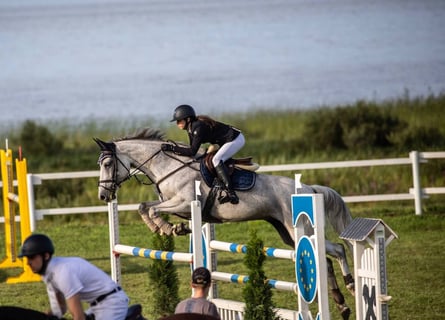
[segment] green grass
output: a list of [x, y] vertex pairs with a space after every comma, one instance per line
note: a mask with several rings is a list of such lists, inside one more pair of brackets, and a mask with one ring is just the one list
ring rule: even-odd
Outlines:
[[[409, 151], [420, 145], [419, 151], [443, 150], [445, 143], [445, 117], [442, 116], [445, 94], [410, 99], [408, 95], [392, 101], [383, 102], [378, 106], [407, 124], [393, 135], [396, 142], [409, 142], [389, 148], [364, 148], [356, 146], [350, 149], [331, 150], [314, 144], [307, 146], [305, 133], [311, 120], [316, 119], [316, 129], [324, 133], [341, 112], [353, 113], [363, 102], [329, 111], [323, 110], [308, 110], [262, 111], [244, 114], [221, 115], [218, 119], [242, 128], [248, 141], [239, 156], [251, 156], [261, 165], [407, 157]], [[387, 247], [388, 290], [393, 298], [390, 303], [390, 319], [442, 319], [445, 302], [445, 274], [443, 270], [445, 239], [445, 206], [442, 195], [433, 195], [423, 202], [423, 216], [415, 216], [413, 201], [350, 204], [354, 217], [373, 217], [382, 219], [400, 236]], [[43, 123], [53, 135], [47, 141], [59, 139], [64, 143], [61, 150], [35, 150], [35, 134], [29, 142], [22, 138], [23, 127], [0, 127], [0, 140], [8, 139], [15, 159], [20, 144], [28, 161], [28, 172], [35, 173], [96, 170], [99, 150], [91, 138], [96, 137], [107, 140], [124, 136], [140, 127], [151, 126], [166, 131], [166, 138], [178, 141], [187, 141], [187, 136], [173, 125], [149, 119], [111, 119], [74, 125], [64, 122]], [[66, 256], [74, 255], [83, 257], [110, 273], [107, 220], [104, 214], [97, 214], [48, 217], [37, 223], [37, 231], [46, 233], [54, 239], [57, 255]], [[304, 170], [302, 181], [308, 184], [320, 184], [332, 187], [343, 195], [394, 193], [406, 193], [413, 184], [411, 166], [378, 167], [346, 169]], [[46, 181], [35, 189], [37, 209], [64, 207], [104, 205], [97, 198], [97, 178], [68, 181]], [[43, 283], [5, 284], [6, 278], [20, 274], [20, 269], [0, 269], [0, 305], [17, 305], [43, 310], [49, 306]], [[134, 303], [142, 303], [146, 315], [150, 316], [152, 307], [148, 290], [148, 271], [150, 261], [136, 257], [123, 256], [121, 260], [122, 270], [122, 285]], [[216, 229], [217, 240], [248, 243], [248, 228], [255, 228], [266, 246], [285, 248], [275, 230], [265, 222], [219, 224]], [[149, 248], [152, 236], [136, 212], [121, 212], [120, 217], [121, 243]], [[422, 187], [441, 187], [445, 185], [445, 167], [443, 160], [431, 160], [421, 165]], [[119, 203], [135, 203], [156, 198], [152, 188], [140, 185], [133, 180], [126, 183], [119, 192]], [[291, 281], [295, 278], [293, 264], [288, 261], [268, 258], [265, 265], [266, 275], [270, 278]], [[218, 270], [247, 275], [242, 256], [230, 253], [218, 253]], [[220, 297], [242, 301], [242, 285], [220, 283], [218, 286]], [[180, 298], [190, 295], [189, 281], [190, 266], [177, 263], [180, 280]], [[274, 300], [278, 307], [297, 309], [295, 294], [275, 291]], [[177, 251], [188, 251], [188, 238], [177, 238]], [[4, 257], [4, 228], [0, 225], [0, 257]], [[339, 282], [349, 304], [354, 310], [354, 298], [347, 293], [339, 276]], [[341, 318], [331, 304], [332, 320]], [[293, 177], [294, 172], [282, 172], [278, 174]], [[340, 276], [340, 270], [335, 263], [336, 273]], [[329, 237], [336, 241], [330, 230]]]
[[[411, 209], [389, 211], [356, 206], [354, 216], [382, 218], [397, 234], [399, 238], [393, 241], [387, 248], [388, 293], [393, 297], [390, 303], [390, 319], [437, 319], [441, 317], [445, 303], [445, 275], [443, 267], [445, 240], [443, 236], [445, 229], [444, 213], [429, 213], [422, 216], [415, 216]], [[54, 240], [56, 247], [56, 254], [61, 256], [80, 255], [110, 274], [110, 265], [108, 241], [108, 226], [103, 215], [94, 219], [84, 219], [67, 223], [60, 223], [59, 219], [38, 222], [38, 231], [46, 233]], [[48, 306], [45, 288], [42, 282], [21, 284], [5, 284], [6, 278], [20, 273], [20, 269], [0, 269], [0, 305], [19, 305], [44, 311]], [[122, 285], [130, 297], [132, 303], [142, 303], [146, 315], [150, 315], [151, 306], [147, 290], [149, 278], [147, 272], [151, 261], [139, 257], [121, 256], [122, 274]], [[266, 246], [285, 248], [274, 229], [268, 223], [256, 221], [247, 223], [227, 223], [216, 227], [217, 240], [241, 243], [248, 243], [248, 228], [255, 228]], [[120, 243], [149, 248], [151, 234], [144, 224], [132, 213], [121, 213], [124, 222], [120, 226]], [[293, 264], [285, 260], [266, 258], [265, 269], [267, 277], [293, 282], [295, 278]], [[243, 255], [220, 252], [218, 256], [218, 271], [247, 274], [247, 270], [243, 263]], [[220, 297], [228, 299], [242, 301], [242, 285], [218, 283]], [[273, 300], [277, 306], [292, 309], [297, 309], [297, 301], [294, 294], [274, 290]], [[180, 281], [180, 297], [184, 298], [190, 295], [189, 281], [190, 271], [188, 264], [177, 263]], [[188, 251], [188, 237], [176, 238], [176, 251]], [[354, 309], [354, 298], [347, 293], [340, 276], [339, 283], [349, 305]], [[332, 319], [341, 319], [332, 304], [330, 305]], [[0, 243], [4, 243], [4, 231], [0, 235]], [[335, 265], [337, 276], [340, 275], [339, 267]]]

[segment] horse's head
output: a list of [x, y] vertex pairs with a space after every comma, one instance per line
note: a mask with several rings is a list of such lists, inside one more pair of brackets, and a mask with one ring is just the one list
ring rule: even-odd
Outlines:
[[108, 202], [116, 198], [116, 190], [120, 187], [121, 183], [128, 179], [130, 175], [130, 170], [129, 172], [130, 165], [127, 159], [119, 156], [116, 150], [116, 145], [112, 142], [105, 142], [99, 139], [93, 138], [100, 148], [101, 152], [98, 161], [100, 168], [100, 172], [98, 186], [98, 195], [99, 199]]

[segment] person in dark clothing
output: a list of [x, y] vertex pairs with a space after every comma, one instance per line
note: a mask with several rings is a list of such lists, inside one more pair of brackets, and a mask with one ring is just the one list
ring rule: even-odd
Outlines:
[[207, 268], [203, 267], [198, 267], [193, 271], [191, 285], [193, 289], [193, 293], [192, 297], [183, 300], [176, 306], [175, 310], [175, 314], [177, 315], [181, 314], [185, 316], [187, 314], [198, 314], [211, 316], [215, 319], [219, 320], [221, 319], [215, 304], [207, 299], [211, 284], [211, 273]]
[[229, 202], [236, 205], [240, 200], [233, 189], [231, 181], [224, 163], [241, 149], [245, 145], [245, 140], [244, 136], [240, 130], [232, 126], [215, 120], [207, 116], [201, 115], [197, 116], [194, 109], [189, 105], [181, 105], [175, 108], [171, 122], [176, 121], [178, 128], [187, 131], [189, 137], [190, 147], [182, 147], [169, 144], [161, 144], [162, 151], [171, 151], [179, 155], [194, 157], [202, 144], [205, 143], [217, 144], [219, 148], [212, 160], [214, 166], [218, 177], [224, 186], [227, 192], [227, 196], [220, 200], [221, 203]]

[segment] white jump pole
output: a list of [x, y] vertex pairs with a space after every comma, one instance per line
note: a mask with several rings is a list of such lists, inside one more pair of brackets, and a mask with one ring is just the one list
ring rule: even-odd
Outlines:
[[118, 209], [118, 205], [117, 198], [108, 203], [108, 213], [110, 250], [111, 268], [111, 277], [116, 283], [120, 284], [121, 279], [120, 255], [115, 253], [114, 249], [115, 245], [119, 243], [119, 228]]
[[204, 263], [203, 237], [202, 226], [202, 218], [201, 203], [198, 199], [198, 196], [201, 195], [200, 190], [200, 181], [195, 181], [195, 200], [191, 202], [191, 221], [190, 221], [192, 232], [190, 235], [190, 249], [193, 255], [193, 264], [192, 269], [195, 269], [199, 267], [205, 266]]

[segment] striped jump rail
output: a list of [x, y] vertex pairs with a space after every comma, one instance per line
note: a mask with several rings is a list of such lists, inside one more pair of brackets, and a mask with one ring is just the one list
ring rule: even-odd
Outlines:
[[[212, 271], [212, 279], [215, 280], [234, 283], [245, 284], [249, 281], [249, 277], [245, 275], [234, 274], [216, 271]], [[283, 291], [291, 291], [297, 294], [298, 290], [298, 286], [297, 283], [277, 280], [271, 279], [267, 279], [268, 283], [270, 284], [272, 288]]]
[[174, 252], [157, 250], [143, 248], [118, 244], [114, 246], [113, 252], [116, 254], [124, 254], [136, 256], [156, 260], [176, 261], [192, 263], [193, 261], [193, 254], [191, 253]]
[[[242, 253], [247, 254], [247, 246], [242, 244], [224, 242], [216, 240], [212, 240], [210, 243], [210, 248], [212, 249], [229, 252], [236, 253]], [[263, 247], [263, 251], [266, 256], [284, 259], [287, 259], [295, 261], [295, 250], [279, 249], [271, 247]]]

